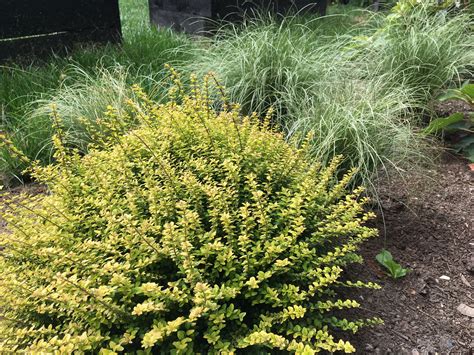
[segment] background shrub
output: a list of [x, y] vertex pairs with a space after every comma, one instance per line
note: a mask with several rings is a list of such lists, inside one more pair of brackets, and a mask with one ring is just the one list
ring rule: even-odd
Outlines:
[[[55, 118], [57, 129], [54, 139], [58, 165], [35, 169], [34, 175], [49, 186], [51, 194], [17, 202], [6, 216], [10, 232], [0, 233], [0, 293], [1, 351], [54, 352], [127, 352], [141, 349], [151, 352], [224, 352], [239, 349], [253, 350], [276, 349], [306, 354], [321, 350], [353, 352], [352, 344], [335, 338], [334, 329], [356, 331], [362, 326], [380, 321], [375, 319], [350, 321], [344, 318], [344, 309], [359, 307], [356, 301], [338, 297], [339, 289], [347, 287], [377, 287], [372, 284], [346, 281], [341, 277], [345, 266], [361, 259], [356, 253], [359, 244], [377, 232], [362, 225], [372, 214], [364, 212], [365, 198], [359, 198], [360, 188], [350, 194], [345, 188], [352, 174], [336, 180], [337, 158], [326, 169], [309, 161], [303, 148], [298, 150], [286, 143], [281, 134], [272, 131], [255, 116], [242, 118], [236, 108], [215, 113], [206, 95], [207, 85], [201, 90], [194, 84], [193, 94], [162, 105], [154, 105], [135, 87], [140, 103], [130, 102], [130, 117], [142, 122], [139, 128], [121, 137], [121, 120], [112, 126], [101, 147], [82, 158], [66, 150], [62, 143], [66, 134], [59, 118]], [[120, 113], [110, 108], [108, 115], [112, 117]]]

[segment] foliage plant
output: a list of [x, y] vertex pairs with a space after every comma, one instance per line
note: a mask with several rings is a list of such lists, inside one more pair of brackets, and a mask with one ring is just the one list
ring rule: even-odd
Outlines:
[[[0, 234], [0, 293], [1, 352], [41, 353], [93, 353], [110, 354], [123, 352], [156, 353], [224, 353], [275, 350], [305, 354], [326, 351], [355, 352], [353, 345], [335, 335], [336, 330], [356, 332], [362, 326], [379, 323], [378, 319], [347, 320], [344, 316], [345, 310], [359, 306], [358, 302], [340, 296], [340, 289], [356, 287], [378, 288], [375, 284], [348, 280], [341, 274], [348, 265], [361, 260], [357, 253], [359, 244], [377, 232], [363, 224], [374, 215], [363, 210], [368, 198], [360, 197], [362, 188], [347, 192], [346, 186], [355, 171], [339, 176], [337, 158], [325, 169], [308, 159], [305, 146], [298, 149], [287, 143], [281, 133], [269, 129], [268, 117], [260, 120], [256, 115], [241, 117], [238, 106], [225, 104], [222, 111], [215, 111], [208, 96], [210, 76], [199, 86], [193, 77], [190, 94], [184, 93], [178, 77], [174, 76], [177, 85], [170, 91], [171, 103], [155, 104], [136, 86], [137, 101], [130, 100], [130, 119], [140, 121], [140, 127], [123, 135], [121, 119], [110, 121], [108, 134], [99, 139], [89, 154], [82, 157], [64, 147], [63, 140], [66, 135], [59, 117], [54, 116], [57, 165], [33, 167], [33, 175], [49, 187], [49, 194], [8, 202], [5, 217], [10, 231]], [[119, 113], [111, 108], [107, 114], [113, 118]]]
[[441, 133], [449, 142], [456, 152], [462, 154], [472, 163], [474, 163], [474, 85], [467, 82], [461, 88], [448, 90], [437, 99], [442, 102], [450, 100], [457, 100], [462, 101], [470, 107], [469, 111], [465, 113], [459, 112], [454, 113], [447, 117], [441, 117], [433, 120], [424, 130], [424, 134], [437, 134]]
[[387, 250], [383, 249], [376, 257], [376, 260], [383, 266], [387, 269], [387, 271], [392, 278], [397, 279], [406, 276], [409, 270], [405, 268], [403, 268], [400, 264], [395, 261], [394, 260], [392, 254]]
[[[91, 74], [77, 66], [72, 66], [63, 72], [65, 78], [58, 89], [41, 99], [34, 100], [23, 107], [24, 113], [23, 119], [17, 121], [12, 118], [7, 118], [4, 123], [5, 129], [13, 143], [19, 149], [30, 159], [46, 164], [53, 162], [54, 149], [51, 138], [54, 133], [51, 112], [53, 107], [62, 118], [64, 129], [67, 133], [67, 146], [78, 148], [82, 152], [86, 152], [90, 138], [87, 132], [93, 127], [97, 130], [101, 130], [97, 122], [108, 118], [104, 115], [105, 107], [110, 106], [120, 112], [126, 108], [125, 101], [134, 95], [126, 79], [130, 73], [126, 70], [119, 67], [108, 69], [97, 69], [97, 73]], [[29, 166], [6, 148], [0, 149], [0, 171], [4, 172], [4, 183], [8, 184], [14, 175], [21, 182], [23, 169]]]
[[[49, 98], [35, 101], [32, 105], [32, 110], [28, 114], [28, 120], [37, 121], [46, 120], [51, 124], [51, 116], [54, 111], [61, 118], [63, 129], [68, 133], [63, 142], [69, 147], [75, 147], [85, 154], [92, 139], [90, 135], [93, 130], [95, 134], [102, 129], [101, 121], [109, 119], [106, 113], [108, 107], [112, 109], [121, 117], [125, 117], [128, 109], [127, 101], [133, 98], [134, 94], [131, 86], [128, 82], [128, 71], [120, 67], [98, 70], [97, 74], [91, 75], [77, 67], [71, 67], [69, 71], [74, 79], [67, 82]], [[122, 122], [131, 128], [133, 122]]]
[[460, 11], [452, 7], [452, 1], [436, 2], [438, 1], [408, 1], [399, 1], [381, 25], [370, 38], [369, 44], [366, 48], [366, 58], [371, 59], [372, 70], [375, 75], [380, 74], [391, 73], [392, 80], [415, 91], [416, 103], [424, 106], [437, 95], [438, 91], [449, 85], [459, 83], [459, 79], [464, 77], [469, 78], [472, 74], [472, 64], [474, 60], [474, 36], [472, 30], [474, 24], [472, 15], [465, 11]]
[[396, 2], [391, 10], [391, 15], [395, 17], [400, 17], [405, 16], [416, 10], [418, 8], [423, 7], [433, 13], [439, 11], [448, 9], [451, 7], [456, 6], [456, 0], [422, 0], [424, 1], [416, 0], [400, 0]]
[[276, 110], [274, 121], [290, 139], [296, 142], [310, 131], [314, 132], [311, 150], [314, 158], [326, 165], [334, 156], [343, 155], [345, 166], [358, 167], [357, 181], [371, 187], [381, 169], [402, 172], [429, 161], [427, 144], [419, 129], [421, 125], [420, 112], [428, 112], [432, 101], [443, 88], [471, 75], [474, 53], [472, 29], [472, 14], [443, 5], [440, 10], [429, 2], [399, 1], [389, 15], [352, 13], [348, 18], [358, 18], [359, 23], [341, 32], [332, 31], [330, 19], [303, 22], [301, 18], [267, 19], [247, 23], [242, 27], [224, 31], [208, 46], [199, 47], [195, 59], [186, 66], [189, 70], [205, 73], [212, 70], [229, 89], [232, 100], [241, 103], [245, 112], [263, 112], [270, 106]]

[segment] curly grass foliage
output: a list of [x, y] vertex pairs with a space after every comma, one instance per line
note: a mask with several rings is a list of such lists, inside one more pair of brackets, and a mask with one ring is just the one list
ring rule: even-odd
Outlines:
[[127, 101], [135, 97], [132, 88], [127, 79], [129, 72], [123, 68], [119, 67], [108, 69], [101, 69], [95, 77], [77, 67], [71, 67], [72, 76], [79, 79], [66, 83], [49, 98], [35, 101], [32, 105], [33, 109], [28, 113], [28, 121], [37, 121], [46, 120], [52, 122], [51, 118], [54, 110], [61, 118], [62, 124], [66, 134], [64, 143], [69, 147], [76, 148], [86, 154], [88, 145], [92, 142], [91, 131], [101, 131], [102, 121], [108, 119], [106, 112], [108, 107], [114, 110], [118, 116], [125, 117], [128, 109]]
[[376, 75], [390, 73], [393, 81], [411, 89], [416, 92], [415, 98], [419, 104], [424, 105], [444, 87], [452, 85], [458, 86], [461, 80], [471, 79], [474, 60], [474, 19], [473, 14], [466, 11], [451, 9], [438, 9], [436, 1], [417, 2], [406, 10], [403, 6], [404, 2], [400, 1], [388, 16], [382, 26], [370, 39], [370, 43], [363, 48], [365, 57], [372, 60], [371, 71]]
[[339, 154], [344, 156], [344, 167], [358, 167], [357, 180], [369, 187], [375, 172], [387, 165], [403, 168], [408, 156], [411, 161], [416, 160], [421, 153], [422, 140], [411, 130], [409, 113], [412, 107], [412, 90], [393, 82], [390, 74], [371, 75], [366, 58], [353, 54], [359, 49], [354, 47], [353, 37], [345, 36], [330, 40], [323, 38], [320, 33], [314, 33], [305, 25], [292, 23], [297, 20], [289, 18], [280, 23], [274, 22], [247, 27], [240, 32], [226, 33], [188, 66], [188, 70], [208, 71], [212, 70], [228, 89], [231, 99], [241, 103], [245, 112], [263, 112], [271, 106], [275, 111], [274, 121], [291, 141], [297, 142], [309, 132], [314, 132], [311, 151], [315, 159], [326, 164]]
[[[166, 90], [162, 82], [164, 75], [163, 67], [152, 76], [136, 76], [132, 67], [127, 68], [117, 65], [109, 67], [97, 67], [93, 74], [79, 66], [71, 65], [64, 68], [64, 77], [56, 90], [41, 94], [42, 98], [32, 99], [22, 107], [23, 112], [21, 120], [12, 116], [0, 121], [0, 130], [5, 131], [14, 142], [17, 147], [22, 150], [29, 159], [39, 161], [44, 165], [54, 162], [53, 156], [54, 150], [50, 140], [53, 133], [51, 115], [53, 106], [63, 120], [64, 128], [68, 134], [66, 145], [79, 149], [82, 153], [87, 153], [87, 147], [93, 138], [90, 133], [95, 130], [101, 130], [100, 122], [107, 118], [104, 114], [108, 105], [123, 114], [127, 109], [126, 101], [134, 97], [132, 84], [138, 84], [146, 89], [150, 96], [158, 100], [163, 100], [166, 96]], [[4, 172], [4, 183], [7, 184], [14, 177], [22, 181], [25, 164], [10, 154], [8, 150], [0, 148], [0, 174]]]
[[[359, 307], [358, 302], [337, 295], [345, 287], [378, 287], [372, 283], [346, 281], [341, 275], [346, 266], [361, 259], [356, 253], [360, 243], [377, 233], [363, 224], [373, 214], [364, 212], [365, 198], [360, 198], [361, 189], [351, 192], [345, 191], [352, 173], [336, 180], [337, 158], [326, 169], [310, 161], [304, 148], [296, 149], [255, 116], [241, 117], [236, 106], [217, 113], [206, 96], [207, 86], [201, 89], [194, 85], [193, 93], [166, 104], [155, 105], [135, 87], [140, 103], [130, 101], [130, 118], [142, 122], [140, 127], [122, 136], [119, 122], [98, 148], [83, 157], [66, 150], [62, 143], [65, 133], [57, 116], [57, 131], [54, 137], [58, 165], [34, 169], [36, 178], [49, 185], [50, 194], [6, 205], [12, 209], [5, 215], [10, 231], [0, 234], [0, 243], [4, 248], [0, 255], [0, 327], [2, 334], [0, 348], [2, 352], [67, 353], [127, 352], [228, 353], [240, 349], [247, 352], [273, 349], [308, 354], [323, 351], [354, 352], [351, 343], [336, 338], [335, 330], [356, 331], [362, 326], [377, 323], [378, 319], [350, 321], [343, 317], [345, 309]], [[111, 117], [119, 113], [110, 110]]]
[[[86, 152], [91, 139], [89, 132], [92, 128], [100, 130], [98, 122], [107, 118], [104, 113], [106, 107], [111, 106], [120, 113], [126, 109], [125, 101], [134, 95], [127, 81], [128, 71], [119, 67], [108, 69], [97, 69], [97, 74], [91, 75], [79, 67], [71, 66], [66, 70], [64, 75], [66, 78], [59, 88], [47, 98], [35, 100], [27, 104], [24, 108], [25, 113], [22, 120], [14, 121], [6, 120], [5, 125], [7, 129], [5, 130], [15, 146], [19, 149], [31, 160], [39, 161], [44, 164], [52, 163], [54, 151], [51, 138], [54, 133], [51, 116], [53, 109], [62, 117], [64, 129], [67, 133], [67, 145], [78, 149], [82, 152]], [[4, 183], [8, 183], [12, 176], [21, 181], [23, 172], [28, 165], [9, 151], [9, 149], [0, 147], [0, 172], [4, 172]]]
[[313, 31], [307, 26], [308, 22], [296, 17], [285, 17], [280, 23], [272, 17], [263, 17], [256, 20], [247, 22], [243, 28], [229, 26], [222, 29], [218, 34], [216, 39], [208, 46], [193, 48], [197, 53], [194, 60], [186, 65], [187, 71], [199, 73], [203, 75], [211, 71], [216, 73], [219, 79], [223, 81], [233, 101], [241, 103], [243, 111], [263, 113], [271, 106], [279, 113], [284, 114], [291, 110], [291, 106], [284, 100], [283, 95], [290, 90], [294, 98], [299, 97], [323, 77], [324, 73], [331, 68], [330, 62], [335, 56], [327, 57], [328, 53], [323, 44], [319, 40], [322, 36], [320, 31]]
[[224, 31], [208, 46], [200, 48], [195, 60], [187, 65], [187, 70], [203, 73], [213, 70], [228, 89], [232, 100], [241, 103], [245, 112], [263, 112], [271, 106], [276, 110], [275, 120], [289, 138], [304, 136], [311, 130], [316, 134], [311, 148], [316, 160], [327, 162], [339, 154], [345, 157], [344, 165], [358, 167], [357, 180], [370, 187], [377, 173], [388, 166], [399, 172], [427, 162], [427, 144], [416, 131], [421, 122], [420, 113], [430, 111], [430, 101], [443, 86], [448, 86], [470, 77], [474, 55], [472, 28], [472, 16], [467, 13], [433, 12], [420, 4], [414, 10], [400, 16], [383, 16], [360, 12], [351, 16], [360, 18], [361, 22], [343, 35], [325, 36], [325, 32], [312, 29], [325, 28], [325, 21], [333, 21], [332, 17], [306, 22], [297, 17], [289, 17], [279, 21], [266, 19], [248, 23], [243, 27]]
[[[412, 164], [412, 168], [422, 161], [427, 161], [428, 142], [423, 140], [417, 133], [416, 126], [409, 120], [412, 118], [407, 105], [408, 95], [407, 90], [394, 87], [387, 93], [385, 78], [382, 76], [369, 82], [348, 81], [320, 91], [311, 96], [300, 98], [298, 103], [293, 102], [295, 119], [280, 122], [290, 138], [297, 139], [311, 132], [314, 137], [309, 148], [311, 155], [315, 160], [328, 164], [335, 155], [342, 155], [346, 157], [343, 165], [356, 167], [359, 172], [357, 182], [364, 184], [376, 194], [376, 190], [372, 184], [377, 172], [382, 170], [405, 169]], [[340, 101], [338, 104], [330, 105], [330, 101]], [[289, 101], [294, 99], [288, 97]]]

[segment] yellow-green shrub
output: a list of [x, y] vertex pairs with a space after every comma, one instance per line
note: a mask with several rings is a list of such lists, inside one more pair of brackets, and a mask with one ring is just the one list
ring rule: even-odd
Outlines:
[[344, 281], [341, 277], [344, 266], [360, 260], [356, 253], [359, 244], [377, 233], [362, 224], [372, 215], [362, 210], [366, 200], [360, 197], [360, 189], [348, 194], [345, 189], [351, 174], [336, 181], [337, 160], [325, 169], [307, 160], [304, 147], [298, 151], [256, 117], [240, 117], [237, 107], [227, 107], [221, 112], [214, 112], [204, 90], [194, 87], [192, 93], [164, 105], [154, 105], [136, 88], [142, 102], [130, 104], [134, 116], [125, 118], [141, 121], [139, 128], [122, 136], [120, 125], [109, 124], [109, 139], [102, 139], [101, 147], [82, 157], [65, 150], [61, 144], [64, 134], [59, 123], [55, 141], [57, 165], [34, 169], [34, 175], [49, 186], [50, 194], [18, 202], [6, 216], [10, 231], [1, 235], [0, 279], [1, 352], [58, 353], [84, 352], [105, 354], [141, 351], [145, 353], [230, 353], [239, 350], [245, 352], [270, 348], [308, 354], [324, 350], [353, 352], [352, 344], [333, 337], [334, 329], [357, 331], [359, 327], [379, 321], [375, 319], [349, 321], [332, 313], [359, 306], [356, 301], [338, 298], [338, 288], [377, 286], [369, 283]]

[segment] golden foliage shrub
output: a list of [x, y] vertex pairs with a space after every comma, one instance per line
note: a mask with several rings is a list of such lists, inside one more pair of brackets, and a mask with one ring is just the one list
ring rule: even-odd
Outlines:
[[[249, 352], [274, 349], [307, 354], [323, 351], [354, 352], [351, 343], [335, 338], [334, 329], [356, 331], [362, 326], [377, 323], [377, 319], [350, 321], [333, 313], [360, 306], [356, 301], [338, 297], [338, 289], [350, 287], [378, 287], [374, 284], [344, 280], [341, 275], [347, 265], [361, 260], [356, 253], [360, 243], [377, 233], [363, 224], [371, 215], [363, 210], [366, 199], [359, 197], [361, 190], [347, 192], [345, 187], [352, 174], [336, 180], [337, 160], [325, 169], [307, 159], [304, 147], [296, 149], [256, 117], [240, 117], [238, 108], [225, 105], [221, 112], [214, 111], [207, 95], [208, 83], [202, 86], [194, 84], [191, 94], [175, 93], [177, 98], [164, 105], [155, 105], [136, 87], [140, 103], [130, 102], [132, 118], [109, 121], [106, 138], [100, 140], [100, 148], [83, 157], [68, 151], [62, 145], [63, 132], [58, 118], [55, 138], [57, 165], [33, 169], [35, 177], [48, 185], [51, 193], [17, 202], [5, 216], [10, 230], [1, 234], [0, 273], [0, 348], [2, 352], [53, 353], [218, 353]], [[142, 122], [137, 129], [122, 135], [123, 121]], [[114, 111], [109, 109], [108, 116], [114, 118]]]

